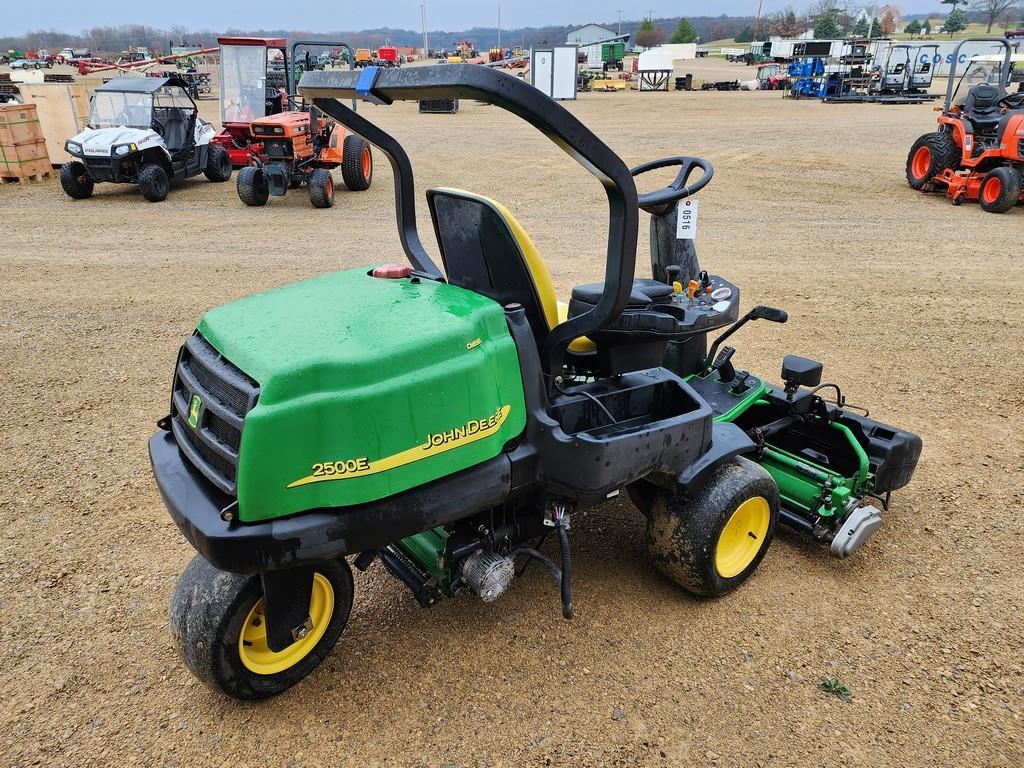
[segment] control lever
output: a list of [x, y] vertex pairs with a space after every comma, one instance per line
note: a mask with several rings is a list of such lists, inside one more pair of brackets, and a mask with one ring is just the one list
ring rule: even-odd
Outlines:
[[785, 323], [788, 319], [788, 314], [783, 310], [762, 305], [756, 305], [715, 340], [705, 360], [704, 372], [711, 371], [720, 344], [751, 320], [764, 319], [776, 323]]
[[735, 369], [731, 362], [731, 358], [735, 351], [734, 347], [724, 346], [715, 358], [711, 366], [712, 370], [719, 370], [719, 377], [721, 382], [728, 383], [732, 382], [736, 375]]
[[682, 270], [680, 266], [676, 265], [670, 265], [666, 267], [666, 273], [668, 277], [668, 283], [673, 287], [673, 292], [677, 294], [682, 294], [683, 290], [681, 280]]

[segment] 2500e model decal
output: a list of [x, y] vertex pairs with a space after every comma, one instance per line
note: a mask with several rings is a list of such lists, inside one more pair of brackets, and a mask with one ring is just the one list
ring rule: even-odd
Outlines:
[[508, 417], [511, 405], [503, 405], [487, 418], [470, 420], [465, 424], [447, 431], [428, 434], [424, 443], [390, 456], [371, 461], [368, 457], [362, 457], [318, 462], [311, 465], [311, 474], [287, 484], [287, 488], [299, 487], [313, 483], [354, 478], [380, 473], [465, 445], [495, 434]]

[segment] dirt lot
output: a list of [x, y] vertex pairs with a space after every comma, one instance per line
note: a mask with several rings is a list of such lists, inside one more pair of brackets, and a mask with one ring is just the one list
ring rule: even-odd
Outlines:
[[[379, 164], [369, 193], [339, 193], [335, 209], [313, 210], [301, 190], [258, 210], [243, 207], [230, 184], [189, 181], [155, 206], [127, 187], [100, 186], [91, 201], [71, 202], [55, 182], [1, 186], [0, 317], [2, 529], [0, 533], [0, 765], [92, 766], [546, 765], [1017, 766], [1024, 764], [1021, 556], [1024, 454], [1021, 450], [1024, 308], [1020, 245], [1024, 208], [1000, 217], [909, 191], [903, 180], [904, 155], [914, 138], [935, 123], [931, 107], [839, 106], [782, 101], [776, 93], [588, 94], [568, 106], [631, 164], [671, 154], [700, 154], [715, 163], [715, 180], [701, 195], [698, 246], [705, 266], [742, 286], [747, 306], [763, 302], [789, 310], [788, 325], [754, 325], [738, 338], [737, 364], [774, 375], [786, 351], [817, 356], [853, 402], [925, 437], [920, 471], [868, 546], [843, 563], [791, 535], [781, 535], [753, 580], [723, 600], [699, 602], [658, 576], [644, 555], [642, 519], [625, 500], [577, 519], [574, 530], [576, 620], [561, 620], [555, 589], [538, 567], [493, 606], [465, 597], [426, 611], [377, 565], [359, 576], [351, 622], [331, 656], [302, 686], [261, 705], [240, 705], [196, 684], [172, 649], [165, 612], [176, 578], [193, 554], [166, 514], [151, 478], [145, 444], [166, 408], [176, 349], [206, 309], [254, 292], [329, 270], [399, 260], [389, 169]], [[535, 131], [497, 109], [464, 102], [457, 116], [422, 116], [409, 104], [364, 109], [405, 142], [423, 185], [453, 185], [492, 194], [514, 210], [546, 255], [560, 292], [601, 275], [606, 214], [598, 186]], [[837, 676], [854, 694], [849, 704], [818, 689], [823, 676]], [[645, 219], [638, 265], [647, 260]], [[718, 64], [728, 77], [751, 70]]]

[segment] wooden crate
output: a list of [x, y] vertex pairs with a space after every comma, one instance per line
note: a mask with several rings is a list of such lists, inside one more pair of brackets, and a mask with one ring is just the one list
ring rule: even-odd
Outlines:
[[47, 145], [47, 152], [52, 163], [58, 165], [73, 158], [64, 151], [65, 141], [85, 128], [87, 123], [90, 109], [90, 87], [84, 83], [37, 83], [23, 85], [21, 90], [24, 101], [35, 105], [40, 126]]
[[11, 147], [21, 142], [43, 139], [35, 105], [31, 104], [9, 104], [0, 106], [0, 146]]
[[17, 179], [22, 180], [36, 176], [47, 176], [51, 169], [50, 160], [47, 154], [45, 140], [38, 138], [7, 145], [0, 144], [0, 178], [7, 180]]

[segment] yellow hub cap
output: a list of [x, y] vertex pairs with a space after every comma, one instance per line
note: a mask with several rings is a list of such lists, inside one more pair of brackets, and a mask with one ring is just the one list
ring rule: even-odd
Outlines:
[[290, 668], [306, 657], [318, 643], [326, 630], [334, 611], [334, 593], [330, 583], [321, 573], [314, 573], [309, 615], [313, 626], [305, 636], [277, 653], [269, 649], [267, 642], [266, 620], [264, 614], [264, 602], [261, 597], [249, 612], [243, 625], [238, 642], [239, 656], [244, 666], [253, 673], [264, 675], [272, 675]]
[[763, 546], [768, 530], [771, 515], [769, 504], [765, 498], [758, 496], [746, 500], [735, 510], [719, 536], [715, 552], [715, 568], [721, 578], [731, 578], [743, 572], [755, 558]]

